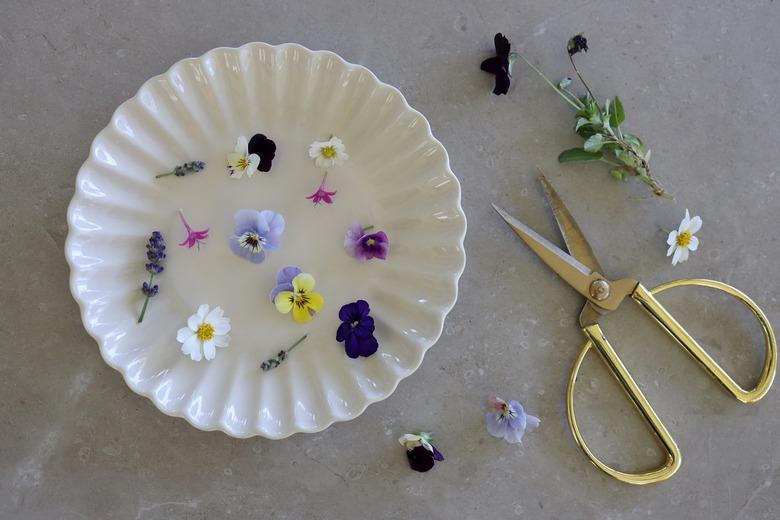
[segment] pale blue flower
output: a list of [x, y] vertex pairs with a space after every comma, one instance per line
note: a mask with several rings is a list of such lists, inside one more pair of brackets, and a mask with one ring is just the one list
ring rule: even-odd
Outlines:
[[521, 442], [525, 432], [537, 428], [541, 420], [534, 416], [525, 413], [523, 406], [517, 401], [513, 400], [508, 403], [502, 399], [495, 396], [491, 396], [488, 401], [486, 415], [487, 428], [490, 434], [498, 438], [502, 438], [507, 442], [512, 444]]

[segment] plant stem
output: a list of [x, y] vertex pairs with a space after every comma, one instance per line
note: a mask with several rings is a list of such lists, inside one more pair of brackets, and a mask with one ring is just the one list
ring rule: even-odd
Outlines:
[[[150, 297], [151, 296], [147, 295], [143, 305], [140, 316], [139, 317], [137, 323], [141, 323], [143, 321], [148, 305]], [[152, 281], [154, 277], [154, 273], [150, 273], [150, 277], [149, 280], [148, 285], [151, 289], [152, 283]]]
[[586, 89], [590, 96], [593, 100], [600, 112], [603, 112], [599, 104], [597, 99], [592, 91], [589, 86], [584, 79], [577, 68], [573, 58], [573, 55], [569, 54], [569, 58], [573, 68], [578, 77], [583, 85]]
[[563, 94], [559, 88], [554, 84], [535, 66], [523, 55], [519, 53], [514, 53], [525, 61], [528, 66], [533, 70], [568, 103], [574, 108], [578, 110], [582, 109], [584, 105], [577, 99], [576, 103]]
[[305, 340], [308, 336], [308, 334], [304, 334], [304, 335], [288, 348], [287, 350], [288, 354], [290, 352], [297, 346]]
[[172, 170], [172, 171], [165, 173], [156, 175], [155, 178], [160, 178], [168, 176], [173, 175], [175, 174], [175, 170]]
[[376, 226], [372, 225], [369, 225], [371, 226], [367, 226], [362, 229], [363, 233], [367, 233], [366, 232], [371, 230]]

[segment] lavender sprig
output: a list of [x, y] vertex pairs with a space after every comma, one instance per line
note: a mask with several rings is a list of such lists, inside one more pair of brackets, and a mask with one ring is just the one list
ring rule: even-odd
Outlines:
[[205, 167], [205, 163], [201, 161], [194, 161], [192, 162], [184, 163], [175, 167], [174, 169], [168, 172], [161, 174], [156, 175], [155, 178], [159, 178], [168, 176], [172, 175], [180, 177], [190, 174], [196, 173], [202, 171]]
[[266, 361], [262, 362], [260, 366], [263, 371], [268, 371], [277, 367], [284, 361], [292, 350], [301, 343], [309, 336], [306, 334], [285, 350], [280, 350], [278, 354], [274, 357], [270, 358]]
[[159, 231], [153, 231], [146, 246], [147, 250], [147, 258], [149, 262], [145, 264], [145, 269], [150, 275], [148, 282], [142, 282], [141, 291], [146, 297], [139, 317], [137, 323], [141, 323], [144, 318], [150, 298], [158, 294], [159, 288], [157, 284], [152, 284], [154, 277], [163, 272], [164, 268], [162, 262], [166, 257], [165, 250], [166, 248], [164, 239], [162, 235]]

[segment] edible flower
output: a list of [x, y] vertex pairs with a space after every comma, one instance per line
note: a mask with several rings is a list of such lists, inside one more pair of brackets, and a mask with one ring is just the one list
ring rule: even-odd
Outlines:
[[200, 361], [204, 358], [209, 361], [215, 357], [217, 347], [224, 348], [229, 345], [230, 338], [228, 334], [231, 329], [230, 320], [224, 316], [224, 311], [218, 306], [211, 310], [208, 304], [201, 304], [196, 312], [187, 319], [187, 326], [179, 329], [176, 338], [182, 344], [181, 351], [195, 361]]
[[253, 153], [249, 154], [248, 143], [246, 136], [239, 136], [235, 147], [234, 152], [227, 154], [227, 170], [230, 177], [238, 179], [243, 177], [245, 172], [250, 179], [254, 174], [260, 162], [260, 155]]
[[180, 246], [184, 246], [191, 248], [197, 245], [199, 251], [201, 242], [208, 238], [209, 228], [201, 230], [193, 230], [184, 217], [183, 211], [179, 208], [178, 213], [183, 224], [187, 232], [187, 237], [183, 242], [179, 243]]
[[306, 334], [303, 336], [285, 350], [280, 350], [277, 355], [262, 362], [260, 368], [264, 371], [268, 371], [277, 367], [286, 359], [290, 352], [307, 338], [309, 334]]
[[322, 202], [329, 204], [333, 203], [332, 197], [338, 192], [334, 191], [331, 192], [326, 190], [325, 185], [328, 173], [326, 171], [320, 184], [318, 189], [311, 195], [306, 197], [306, 199], [312, 200], [315, 206]]
[[155, 178], [160, 178], [172, 175], [179, 177], [187, 175], [196, 173], [202, 171], [205, 167], [205, 163], [201, 161], [194, 161], [192, 162], [184, 163], [175, 167], [174, 169], [168, 172], [161, 174], [156, 175]]
[[491, 396], [488, 400], [486, 414], [485, 412], [488, 432], [495, 437], [502, 438], [509, 443], [520, 443], [526, 431], [539, 427], [540, 421], [537, 417], [525, 413], [523, 406], [517, 401], [513, 400], [508, 403], [499, 397]]
[[680, 224], [678, 230], [670, 232], [667, 239], [668, 248], [667, 257], [672, 255], [672, 265], [687, 261], [689, 256], [689, 251], [697, 251], [699, 244], [699, 239], [694, 234], [700, 230], [703, 222], [700, 216], [695, 216], [691, 219], [688, 208], [686, 210], [685, 215]]
[[268, 138], [263, 134], [256, 134], [249, 140], [248, 147], [248, 153], [251, 155], [256, 155], [260, 157], [260, 160], [257, 166], [257, 169], [262, 172], [266, 172], [270, 171], [276, 151], [276, 146], [275, 142]]
[[510, 44], [507, 38], [501, 33], [497, 33], [494, 37], [494, 43], [496, 56], [484, 60], [481, 64], [481, 70], [495, 75], [495, 84], [493, 92], [495, 95], [507, 94], [511, 81], [512, 66], [514, 61], [513, 56], [510, 56]]
[[337, 136], [332, 136], [328, 141], [316, 141], [311, 144], [309, 150], [309, 156], [314, 160], [317, 167], [326, 169], [335, 166], [340, 166], [350, 157], [346, 152], [346, 148], [342, 141]]
[[141, 291], [145, 296], [144, 303], [139, 317], [136, 323], [141, 323], [144, 318], [150, 298], [157, 295], [159, 288], [157, 284], [152, 284], [154, 277], [163, 272], [164, 268], [161, 262], [166, 258], [164, 237], [159, 231], [154, 231], [151, 235], [146, 246], [148, 263], [145, 264], [145, 269], [150, 275], [148, 282], [144, 281], [141, 287]]
[[379, 344], [374, 335], [375, 326], [373, 318], [369, 315], [371, 306], [364, 300], [359, 300], [342, 306], [339, 312], [339, 318], [342, 322], [338, 328], [336, 338], [340, 342], [344, 342], [346, 354], [351, 358], [366, 357], [370, 356], [378, 350]]
[[295, 277], [303, 271], [300, 268], [295, 266], [287, 266], [280, 269], [277, 274], [276, 281], [277, 285], [270, 293], [270, 300], [273, 305], [276, 296], [279, 292], [286, 291], [292, 291], [294, 290], [292, 282]]
[[281, 214], [268, 210], [259, 211], [248, 209], [243, 209], [236, 212], [234, 234], [229, 240], [230, 249], [238, 256], [256, 264], [263, 262], [267, 250], [277, 250], [280, 244], [280, 240], [285, 228], [285, 221]]
[[435, 461], [444, 461], [444, 456], [431, 444], [433, 434], [429, 432], [414, 432], [405, 434], [398, 439], [399, 443], [407, 449], [406, 453], [411, 469], [420, 472], [426, 472], [433, 468]]
[[274, 303], [278, 311], [284, 314], [289, 314], [292, 310], [293, 319], [299, 323], [305, 323], [311, 320], [314, 315], [321, 310], [324, 304], [324, 300], [321, 294], [313, 292], [315, 284], [315, 279], [311, 274], [305, 273], [299, 273], [291, 280], [292, 290], [285, 290], [278, 292], [274, 298]]
[[345, 236], [344, 247], [349, 254], [360, 261], [365, 261], [374, 258], [385, 260], [389, 251], [389, 239], [383, 230], [373, 233], [368, 233], [374, 226], [363, 227], [360, 223], [355, 223], [349, 227]]
[[587, 40], [582, 34], [578, 34], [569, 39], [567, 46], [568, 55], [572, 56], [580, 52], [588, 52], [588, 47]]

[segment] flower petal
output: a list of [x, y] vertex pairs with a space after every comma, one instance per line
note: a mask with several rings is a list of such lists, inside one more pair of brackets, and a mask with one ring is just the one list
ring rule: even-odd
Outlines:
[[295, 277], [303, 271], [295, 266], [287, 266], [279, 270], [276, 280], [279, 285], [288, 283], [290, 284]]
[[677, 247], [676, 243], [671, 245], [670, 245], [667, 251], [667, 257], [672, 255], [675, 250]]
[[216, 347], [220, 348], [224, 348], [228, 347], [230, 340], [230, 336], [228, 335], [216, 335], [214, 339], [214, 340]]
[[342, 306], [339, 312], [339, 319], [344, 322], [352, 321], [357, 314], [357, 302], [351, 302], [353, 303], [346, 304]]
[[257, 223], [258, 211], [250, 209], [239, 209], [234, 215], [235, 226], [234, 231], [236, 235], [240, 235], [247, 231], [258, 231], [256, 227]]
[[284, 291], [289, 292], [293, 292], [293, 287], [291, 283], [284, 283], [278, 285], [271, 291], [270, 296], [270, 300], [272, 304], [274, 303], [276, 296], [280, 293]]
[[674, 252], [672, 259], [672, 264], [673, 266], [677, 264], [677, 263], [681, 261], [680, 259], [682, 255], [682, 253], [684, 249], [680, 247], [677, 247]]
[[214, 328], [214, 333], [217, 335], [225, 335], [231, 330], [230, 319], [222, 317], [224, 318], [217, 319], [211, 322]]
[[336, 338], [338, 342], [342, 342], [346, 340], [350, 333], [351, 327], [349, 322], [344, 321], [338, 326]]
[[689, 249], [687, 248], [680, 248], [681, 253], [679, 261], [681, 263], [687, 261], [689, 256]]
[[292, 312], [293, 318], [296, 322], [301, 323], [306, 323], [312, 319], [312, 315], [309, 311], [308, 306], [293, 305]]
[[360, 343], [358, 338], [353, 335], [348, 335], [345, 341], [345, 351], [348, 356], [349, 357], [354, 359], [360, 357]]
[[306, 273], [300, 273], [293, 279], [292, 283], [294, 288], [296, 292], [301, 293], [309, 293], [314, 289], [315, 285], [315, 281], [314, 277], [310, 274]]
[[320, 293], [309, 293], [309, 308], [315, 312], [320, 312], [324, 304], [324, 299]]
[[248, 142], [245, 136], [242, 135], [237, 138], [237, 140], [235, 148], [235, 152], [242, 155], [248, 155]]
[[288, 313], [292, 310], [294, 302], [294, 293], [290, 291], [282, 291], [277, 294], [274, 300], [274, 303], [278, 311], [284, 314]]
[[204, 356], [206, 360], [210, 360], [214, 359], [216, 351], [215, 344], [215, 339], [211, 339], [204, 342], [203, 346]]
[[696, 236], [692, 236], [690, 240], [690, 242], [688, 248], [691, 251], [696, 251], [698, 248], [699, 244], [699, 240]]
[[221, 307], [217, 306], [206, 315], [203, 322], [211, 323], [212, 325], [223, 317], [224, 312]]
[[252, 154], [248, 156], [248, 165], [246, 169], [247, 176], [251, 178], [257, 170], [258, 166], [260, 162], [260, 157], [256, 154]]
[[679, 232], [675, 230], [671, 230], [673, 231], [670, 231], [667, 240], [667, 244], [670, 245], [675, 245], [677, 239], [678, 233]]
[[178, 342], [185, 343], [191, 336], [195, 335], [195, 331], [188, 327], [178, 329], [176, 338]]
[[201, 346], [199, 341], [196, 335], [194, 335], [187, 340], [187, 341], [183, 343], [181, 349], [182, 353], [190, 356], [193, 361], [200, 361], [202, 358]]
[[691, 218], [688, 230], [691, 234], [694, 234], [700, 230], [702, 226], [702, 221], [701, 217], [697, 216], [693, 216], [695, 217]]
[[366, 338], [358, 338], [360, 353], [361, 356], [365, 357], [369, 357], [377, 351], [379, 346], [378, 342], [375, 337], [372, 335]]
[[689, 211], [686, 207], [686, 211], [685, 216], [682, 220], [678, 229], [680, 233], [687, 231], [690, 225], [690, 216]]

